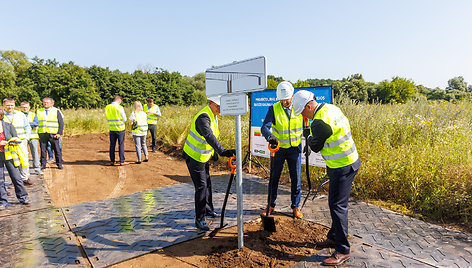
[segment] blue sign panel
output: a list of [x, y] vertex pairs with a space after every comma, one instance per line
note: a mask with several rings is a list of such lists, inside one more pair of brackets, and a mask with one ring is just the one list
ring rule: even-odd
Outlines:
[[[258, 92], [252, 92], [251, 97], [251, 127], [262, 127], [263, 122], [267, 113], [269, 107], [276, 103], [278, 101], [276, 98], [276, 89], [271, 89]], [[322, 86], [324, 87], [304, 88], [296, 88], [295, 91], [296, 92], [300, 90], [307, 90], [313, 92], [317, 102], [321, 102], [332, 103], [332, 86]]]

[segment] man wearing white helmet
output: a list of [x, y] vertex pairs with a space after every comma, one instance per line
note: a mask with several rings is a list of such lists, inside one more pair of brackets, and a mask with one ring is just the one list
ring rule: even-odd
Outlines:
[[213, 206], [211, 181], [209, 171], [209, 159], [218, 160], [218, 155], [230, 157], [236, 154], [235, 149], [225, 149], [218, 141], [219, 132], [217, 115], [220, 115], [220, 96], [208, 98], [208, 105], [206, 106], [195, 115], [183, 149], [183, 155], [186, 161], [187, 166], [195, 188], [195, 214], [196, 218], [195, 223], [197, 228], [204, 231], [208, 231], [209, 227], [205, 220], [205, 216], [214, 217], [220, 216], [215, 211]]
[[[285, 160], [287, 162], [291, 180], [291, 206], [295, 219], [304, 217], [299, 208], [301, 193], [300, 172], [301, 174], [301, 141], [303, 126], [303, 117], [295, 115], [291, 105], [294, 89], [290, 82], [284, 81], [277, 86], [277, 98], [279, 101], [270, 107], [267, 113], [261, 128], [261, 133], [271, 145], [276, 145], [280, 141], [280, 148], [275, 154], [271, 171], [272, 177], [271, 201], [269, 208], [269, 214], [275, 210], [278, 186], [278, 184]], [[268, 213], [264, 210], [263, 215]]]
[[338, 107], [330, 104], [316, 102], [312, 92], [301, 90], [294, 95], [293, 100], [294, 111], [296, 115], [302, 114], [303, 116], [313, 120], [310, 129], [310, 133], [304, 133], [310, 147], [315, 152], [320, 152], [327, 166], [327, 173], [330, 180], [328, 201], [332, 220], [331, 228], [325, 241], [317, 243], [317, 248], [325, 248], [330, 247], [335, 249], [334, 253], [328, 258], [323, 261], [323, 265], [339, 265], [349, 259], [350, 255], [350, 245], [348, 241], [348, 201], [353, 180], [361, 164], [358, 155], [351, 133], [349, 121]]

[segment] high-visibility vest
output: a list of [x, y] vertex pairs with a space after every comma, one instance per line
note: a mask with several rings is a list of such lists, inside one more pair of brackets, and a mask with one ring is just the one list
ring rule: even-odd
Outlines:
[[[151, 114], [147, 114], [147, 124], [157, 124], [157, 120], [158, 116]], [[152, 107], [150, 107], [146, 104], [144, 107], [144, 112], [149, 113], [147, 112], [157, 113], [158, 106], [154, 104]]]
[[[30, 139], [39, 139], [38, 130], [39, 129], [34, 129], [32, 128], [31, 130], [31, 134]], [[32, 112], [28, 112], [27, 116], [29, 123], [35, 122], [34, 121], [34, 119], [36, 114]]]
[[26, 137], [25, 125], [24, 120], [23, 113], [15, 110], [13, 113], [12, 118], [12, 120], [10, 120], [5, 114], [3, 121], [4, 121], [13, 125], [14, 126], [17, 133], [17, 137], [21, 139], [25, 139]]
[[46, 115], [46, 110], [43, 108], [38, 109], [36, 113], [38, 117], [39, 123], [38, 133], [40, 134], [42, 133], [57, 134], [59, 129], [59, 124], [57, 116], [58, 110], [57, 108], [53, 107], [52, 107], [48, 109], [48, 113]]
[[[8, 144], [4, 146], [5, 161], [6, 160], [13, 160], [13, 163], [15, 167], [17, 167], [21, 165], [22, 168], [25, 168], [29, 166], [28, 159], [26, 156], [25, 152], [23, 151], [19, 145]], [[17, 137], [13, 137], [8, 141], [20, 141], [22, 140]]]
[[110, 131], [121, 131], [125, 130], [125, 124], [122, 117], [121, 118], [120, 109], [121, 105], [110, 104], [106, 106], [105, 110], [105, 114], [108, 121]]
[[350, 124], [347, 118], [338, 107], [330, 104], [325, 104], [322, 108], [318, 110], [314, 116], [314, 119], [319, 119], [323, 121], [332, 128], [333, 133], [325, 142], [324, 146], [320, 152], [328, 167], [331, 168], [340, 168], [351, 164], [358, 160], [358, 155], [354, 141], [351, 134]]
[[185, 153], [196, 161], [204, 163], [209, 161], [211, 157], [214, 153], [214, 150], [203, 137], [197, 132], [196, 127], [196, 121], [199, 116], [204, 113], [208, 114], [211, 120], [210, 126], [213, 133], [216, 138], [218, 138], [219, 134], [218, 122], [216, 117], [211, 110], [209, 106], [206, 106], [195, 115], [188, 135], [183, 149]]
[[280, 142], [280, 147], [285, 148], [296, 147], [301, 143], [301, 139], [303, 131], [303, 119], [302, 115], [295, 116], [292, 108], [290, 119], [287, 115], [281, 103], [277, 101], [273, 106], [275, 121], [272, 125], [272, 133]]
[[133, 132], [131, 133], [135, 133], [139, 135], [143, 135], [147, 134], [148, 126], [147, 119], [147, 115], [145, 112], [141, 111], [137, 112], [135, 112], [135, 116], [137, 124], [137, 128], [131, 131]]

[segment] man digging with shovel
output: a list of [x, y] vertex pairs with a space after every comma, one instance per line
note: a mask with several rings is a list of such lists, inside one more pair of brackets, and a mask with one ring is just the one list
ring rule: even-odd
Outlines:
[[348, 201], [353, 180], [360, 166], [360, 162], [353, 138], [352, 137], [349, 121], [338, 107], [330, 104], [316, 102], [312, 92], [301, 90], [293, 96], [293, 108], [296, 116], [302, 114], [303, 116], [313, 120], [310, 128], [311, 134], [307, 140], [310, 148], [315, 152], [320, 152], [327, 166], [327, 174], [329, 178], [329, 193], [328, 200], [332, 222], [331, 228], [328, 233], [326, 240], [317, 244], [317, 248], [335, 248], [334, 253], [328, 258], [323, 261], [322, 265], [328, 265], [335, 266], [343, 263], [350, 258], [350, 245], [348, 239]]
[[214, 218], [220, 216], [215, 211], [213, 206], [211, 181], [209, 171], [209, 163], [210, 159], [218, 160], [218, 155], [229, 157], [233, 157], [236, 153], [235, 149], [226, 149], [221, 145], [217, 139], [219, 134], [217, 115], [220, 115], [220, 97], [213, 97], [208, 99], [208, 104], [194, 116], [183, 150], [183, 155], [185, 159], [190, 175], [195, 187], [195, 224], [198, 229], [202, 231], [208, 231], [210, 229], [205, 220], [205, 216]]
[[271, 169], [271, 187], [270, 192], [272, 196], [270, 199], [271, 205], [261, 214], [264, 216], [269, 215], [275, 210], [278, 185], [284, 162], [287, 161], [291, 180], [291, 206], [295, 219], [304, 217], [299, 208], [301, 196], [301, 184], [300, 180], [301, 168], [301, 140], [303, 128], [303, 121], [302, 116], [294, 114], [292, 107], [292, 100], [294, 89], [290, 82], [284, 81], [277, 86], [277, 98], [279, 101], [270, 107], [267, 113], [261, 129], [262, 134], [270, 144], [276, 146], [280, 141], [280, 149], [275, 154], [271, 163], [273, 162]]

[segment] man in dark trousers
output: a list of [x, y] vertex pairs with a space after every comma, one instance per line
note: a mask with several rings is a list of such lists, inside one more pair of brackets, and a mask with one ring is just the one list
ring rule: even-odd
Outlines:
[[307, 139], [309, 147], [315, 152], [320, 152], [327, 166], [327, 174], [329, 178], [329, 193], [328, 200], [332, 222], [331, 228], [328, 233], [326, 240], [317, 244], [317, 248], [325, 248], [330, 247], [335, 248], [334, 253], [328, 258], [323, 261], [324, 265], [336, 266], [343, 263], [350, 258], [350, 245], [348, 239], [348, 201], [353, 180], [361, 164], [351, 132], [349, 121], [339, 108], [330, 104], [316, 102], [312, 92], [301, 90], [294, 95], [293, 100], [294, 111], [296, 115], [302, 114], [303, 116], [313, 120], [309, 132], [304, 132], [304, 135]]
[[187, 166], [195, 188], [195, 215], [196, 217], [195, 224], [197, 228], [204, 231], [208, 231], [209, 227], [205, 220], [205, 216], [214, 217], [220, 216], [215, 211], [213, 207], [211, 181], [209, 171], [209, 163], [210, 159], [217, 160], [219, 155], [227, 157], [231, 157], [236, 153], [234, 149], [226, 149], [219, 143], [217, 139], [219, 135], [218, 121], [216, 116], [220, 114], [220, 97], [208, 98], [208, 105], [206, 106], [195, 115], [183, 149], [183, 155], [186, 161]]
[[125, 123], [127, 119], [124, 109], [121, 105], [123, 99], [119, 96], [116, 96], [111, 104], [107, 105], [105, 108], [105, 114], [109, 125], [110, 143], [109, 151], [110, 163], [111, 166], [115, 165], [115, 151], [116, 143], [118, 140], [119, 154], [119, 165], [121, 166], [125, 165], [124, 143], [125, 133]]
[[56, 162], [58, 169], [63, 169], [63, 165], [62, 150], [59, 139], [62, 137], [64, 129], [63, 116], [59, 109], [54, 107], [54, 99], [47, 97], [43, 99], [43, 108], [37, 110], [37, 114], [39, 122], [38, 132], [41, 152], [40, 155], [40, 161], [42, 171], [46, 168], [47, 160], [47, 146], [48, 142], [50, 142], [55, 155]]
[[[278, 84], [276, 94], [279, 101], [270, 107], [267, 113], [261, 128], [261, 133], [271, 145], [276, 145], [280, 142], [280, 148], [275, 154], [273, 158], [273, 166], [271, 167], [272, 181], [271, 198], [269, 210], [270, 215], [275, 209], [279, 181], [285, 161], [287, 162], [291, 181], [291, 206], [294, 218], [302, 218], [303, 216], [299, 208], [301, 196], [301, 183], [300, 179], [301, 169], [301, 142], [303, 126], [303, 120], [301, 116], [293, 114], [292, 104], [292, 100], [294, 89], [290, 82], [284, 81]], [[266, 215], [268, 211], [265, 211], [261, 214]]]

